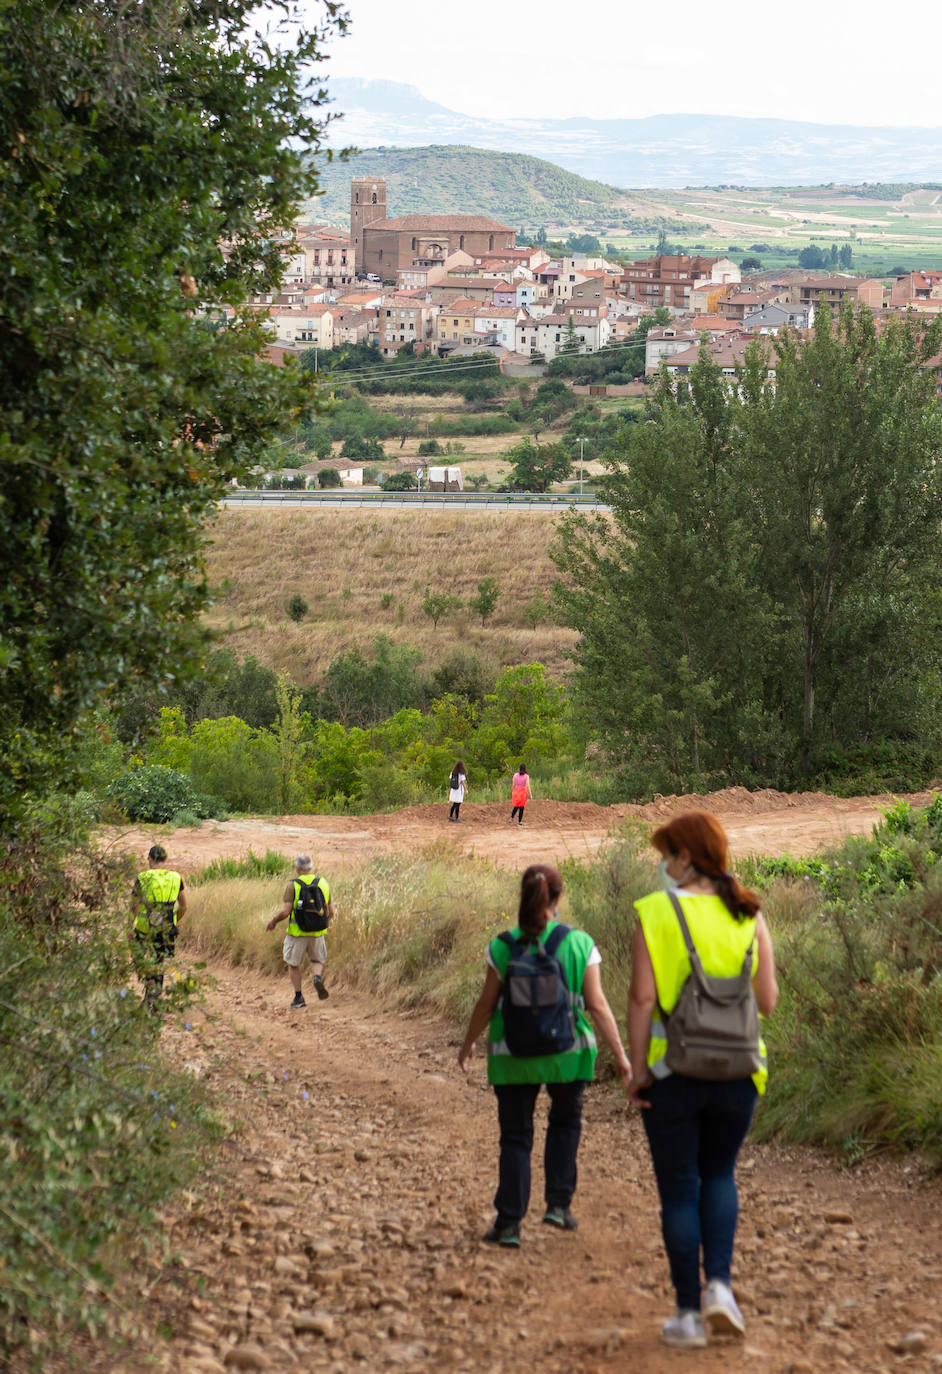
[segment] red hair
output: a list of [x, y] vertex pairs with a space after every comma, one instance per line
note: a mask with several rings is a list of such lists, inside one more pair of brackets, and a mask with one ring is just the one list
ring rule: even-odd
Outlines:
[[713, 814], [700, 810], [691, 810], [680, 814], [653, 832], [651, 839], [653, 846], [665, 857], [677, 855], [682, 851], [688, 851], [692, 865], [698, 873], [714, 881], [719, 895], [733, 916], [740, 919], [753, 916], [759, 910], [760, 902], [756, 894], [742, 887], [734, 876], [728, 871], [729, 853], [728, 839], [722, 825]]

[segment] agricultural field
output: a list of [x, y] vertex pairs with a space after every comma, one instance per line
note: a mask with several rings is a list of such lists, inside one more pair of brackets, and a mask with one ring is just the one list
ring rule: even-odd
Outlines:
[[[500, 667], [541, 661], [554, 678], [565, 677], [576, 634], [553, 622], [550, 591], [556, 571], [547, 553], [559, 515], [552, 512], [465, 512], [388, 509], [377, 511], [324, 509], [292, 511], [263, 509], [220, 512], [209, 532], [208, 565], [211, 582], [221, 589], [207, 622], [220, 643], [242, 657], [253, 654], [264, 666], [287, 673], [301, 687], [319, 680], [335, 657], [355, 645], [367, 650], [378, 633], [421, 650], [428, 667], [457, 647], [474, 650]], [[495, 610], [485, 624], [465, 606], [487, 576], [498, 582], [499, 594]], [[443, 617], [436, 627], [423, 610], [425, 588], [457, 596], [463, 607]], [[296, 624], [288, 615], [287, 602], [296, 593], [309, 604], [310, 616]]]
[[[853, 252], [853, 270], [880, 276], [894, 268], [942, 267], [942, 190], [908, 190], [889, 188], [860, 188], [858, 192], [838, 187], [755, 188], [703, 187], [640, 193], [636, 212], [645, 219], [656, 215], [691, 224], [689, 239], [672, 232], [671, 237], [688, 249], [746, 255], [754, 243], [768, 244], [768, 250], [756, 254], [768, 269], [796, 265], [794, 252], [814, 243], [825, 248], [849, 243]], [[615, 227], [603, 237], [617, 248], [631, 253], [648, 251], [652, 245], [640, 245], [637, 237]]]

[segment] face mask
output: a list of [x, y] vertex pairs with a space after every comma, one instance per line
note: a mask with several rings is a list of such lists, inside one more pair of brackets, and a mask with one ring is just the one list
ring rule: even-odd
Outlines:
[[679, 885], [675, 878], [667, 871], [668, 860], [664, 859], [657, 866], [657, 873], [658, 885], [661, 890], [668, 891], [677, 889]]

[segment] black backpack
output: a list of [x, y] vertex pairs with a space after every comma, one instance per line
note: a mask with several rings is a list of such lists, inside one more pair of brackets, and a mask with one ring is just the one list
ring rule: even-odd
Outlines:
[[319, 879], [315, 877], [311, 882], [305, 883], [295, 878], [296, 885], [299, 890], [293, 909], [293, 921], [304, 934], [322, 933], [329, 925], [329, 917]]
[[449, 784], [451, 789], [456, 790], [459, 788], [459, 784], [461, 773], [459, 769], [454, 769], [450, 775]]
[[536, 941], [522, 942], [505, 930], [498, 938], [509, 946], [511, 953], [505, 976], [501, 1002], [505, 1040], [510, 1053], [522, 1058], [563, 1052], [572, 1048], [575, 1042], [575, 1026], [565, 971], [555, 952], [571, 928], [558, 923], [543, 945]]

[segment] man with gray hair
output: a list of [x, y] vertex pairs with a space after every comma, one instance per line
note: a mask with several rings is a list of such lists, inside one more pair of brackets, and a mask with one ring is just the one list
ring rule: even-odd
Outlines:
[[283, 960], [288, 967], [295, 995], [290, 1008], [304, 1008], [306, 1003], [301, 990], [302, 979], [301, 966], [306, 955], [311, 965], [315, 992], [321, 1001], [329, 995], [323, 980], [323, 970], [326, 959], [326, 931], [333, 914], [329, 888], [325, 879], [314, 875], [312, 857], [306, 854], [299, 854], [295, 861], [295, 877], [287, 883], [283, 895], [283, 906], [266, 926], [270, 932], [282, 921], [287, 920], [288, 924], [283, 947]]

